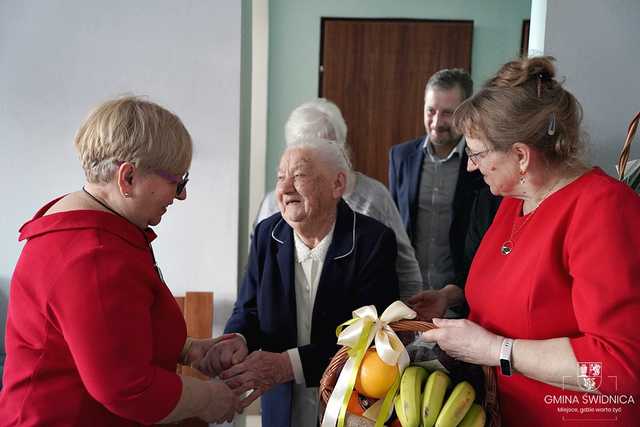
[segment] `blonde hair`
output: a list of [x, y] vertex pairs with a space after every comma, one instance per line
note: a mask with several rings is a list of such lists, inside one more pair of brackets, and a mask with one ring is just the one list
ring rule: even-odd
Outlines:
[[580, 128], [582, 109], [576, 98], [555, 79], [554, 57], [532, 57], [512, 61], [503, 65], [493, 78], [487, 81], [479, 92], [461, 104], [454, 113], [453, 126], [463, 133], [473, 136], [482, 136], [488, 140], [495, 150], [506, 151], [516, 142], [524, 143], [540, 151], [549, 163], [572, 165], [581, 164], [582, 142]]
[[181, 121], [176, 115], [156, 104], [137, 97], [128, 96], [106, 101], [93, 110], [77, 132], [74, 143], [79, 155], [87, 180], [92, 183], [107, 183], [112, 179], [119, 162], [129, 162], [146, 171], [162, 170], [177, 175], [182, 175], [188, 170], [192, 159], [192, 142], [191, 137]]

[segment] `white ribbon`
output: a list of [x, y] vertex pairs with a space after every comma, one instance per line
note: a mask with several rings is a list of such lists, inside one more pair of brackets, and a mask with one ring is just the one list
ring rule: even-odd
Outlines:
[[[400, 301], [394, 301], [383, 313], [379, 319], [375, 306], [371, 305], [362, 307], [353, 312], [353, 317], [356, 321], [343, 330], [338, 337], [337, 344], [354, 348], [364, 330], [366, 319], [370, 320], [373, 324], [366, 342], [367, 349], [375, 338], [376, 351], [381, 359], [389, 365], [397, 365], [401, 374], [410, 361], [408, 354], [403, 344], [389, 325], [389, 323], [404, 319], [413, 319], [417, 316], [415, 312]], [[321, 427], [336, 427], [341, 407], [346, 394], [351, 392], [348, 386], [349, 379], [356, 368], [356, 362], [354, 357], [349, 357], [340, 374], [327, 405]]]

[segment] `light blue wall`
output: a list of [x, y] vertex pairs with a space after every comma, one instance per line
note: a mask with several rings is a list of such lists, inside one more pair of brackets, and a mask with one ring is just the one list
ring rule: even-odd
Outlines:
[[531, 0], [310, 0], [270, 0], [269, 29], [269, 74], [268, 129], [266, 185], [267, 191], [274, 186], [276, 165], [284, 145], [283, 127], [289, 112], [299, 104], [318, 95], [318, 78], [320, 35], [320, 17], [328, 17], [408, 18], [425, 19], [457, 19], [474, 21], [472, 63], [472, 75], [477, 84], [485, 80], [505, 61], [519, 55], [522, 21], [530, 16]]
[[242, 36], [241, 45], [241, 73], [240, 96], [240, 122], [239, 173], [238, 214], [239, 218], [238, 231], [238, 278], [239, 284], [243, 278], [243, 273], [248, 257], [248, 249], [247, 245], [249, 240], [248, 226], [249, 196], [249, 179], [251, 136], [251, 107], [252, 83], [251, 79], [252, 59], [252, 0], [242, 0], [241, 15]]

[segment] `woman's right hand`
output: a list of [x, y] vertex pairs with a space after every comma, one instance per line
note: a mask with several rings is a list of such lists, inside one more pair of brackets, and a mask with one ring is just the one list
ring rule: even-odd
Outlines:
[[222, 340], [210, 340], [211, 342], [203, 356], [191, 363], [191, 366], [209, 377], [214, 377], [218, 375], [223, 371], [244, 360], [248, 354], [248, 349], [245, 340], [242, 336], [236, 334], [235, 336]]
[[206, 381], [209, 389], [209, 397], [207, 406], [197, 416], [206, 422], [219, 424], [225, 422], [231, 422], [237, 412], [240, 412], [239, 397], [223, 382], [219, 380]]
[[174, 423], [188, 418], [197, 417], [209, 423], [220, 423], [232, 420], [236, 412], [240, 412], [240, 407], [239, 396], [235, 393], [223, 382], [219, 380], [208, 380], [204, 381], [197, 378], [181, 375], [180, 379], [182, 383], [182, 390], [180, 398], [175, 407], [166, 417], [156, 423], [163, 424]]
[[433, 324], [438, 327], [422, 333], [422, 339], [428, 342], [436, 342], [442, 350], [455, 359], [469, 363], [486, 366], [498, 366], [500, 363], [499, 355], [503, 337], [495, 334], [468, 319], [445, 319], [433, 318]]

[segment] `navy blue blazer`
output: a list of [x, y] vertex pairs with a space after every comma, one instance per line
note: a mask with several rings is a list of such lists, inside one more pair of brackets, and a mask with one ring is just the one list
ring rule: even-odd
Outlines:
[[[397, 250], [395, 235], [392, 230], [372, 218], [353, 212], [342, 199], [338, 205], [333, 239], [326, 256], [313, 309], [310, 345], [298, 347], [307, 386], [317, 386], [328, 363], [337, 350], [335, 330], [338, 325], [351, 318], [353, 310], [365, 305], [375, 305], [380, 315], [389, 304], [399, 298], [398, 283], [395, 268]], [[257, 225], [252, 242], [248, 265], [231, 318], [227, 322], [225, 332], [238, 332], [245, 336], [250, 351], [261, 349], [265, 351], [282, 352], [297, 346], [296, 306], [294, 276], [295, 248], [292, 229], [278, 212]], [[291, 414], [292, 383], [285, 383], [272, 388], [262, 396], [262, 425], [266, 427], [289, 427]], [[310, 425], [315, 425], [315, 420], [310, 420]]]
[[[418, 200], [421, 181], [422, 169], [425, 153], [423, 148], [425, 135], [414, 140], [393, 146], [390, 151], [389, 170], [389, 187], [392, 197], [398, 207], [403, 223], [412, 242], [415, 235]], [[488, 188], [479, 171], [468, 172], [466, 168], [468, 156], [463, 151], [460, 163], [459, 176], [453, 200], [453, 217], [450, 232], [450, 242], [456, 277], [455, 283], [459, 286], [463, 286], [466, 279], [465, 256], [465, 240], [470, 221], [473, 203], [479, 191], [484, 188]], [[489, 224], [493, 218], [489, 218]]]

